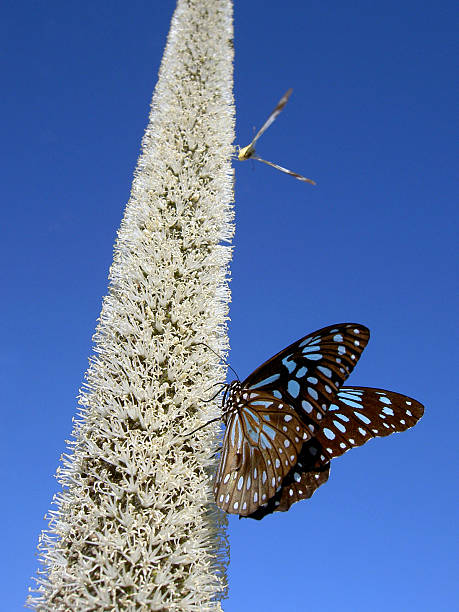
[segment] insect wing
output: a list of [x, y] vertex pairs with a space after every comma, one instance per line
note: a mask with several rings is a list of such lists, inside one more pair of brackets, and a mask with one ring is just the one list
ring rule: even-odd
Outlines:
[[330, 462], [320, 465], [316, 465], [316, 459], [323, 453], [320, 445], [316, 439], [306, 441], [298, 457], [297, 463], [290, 471], [283, 481], [282, 486], [270, 500], [267, 505], [261, 507], [247, 518], [259, 520], [274, 512], [285, 512], [295, 503], [300, 500], [310, 498], [317, 489], [328, 480], [330, 469]]
[[310, 434], [293, 408], [269, 394], [255, 391], [246, 391], [238, 401], [230, 397], [228, 401], [230, 412], [223, 442], [220, 461], [215, 480], [214, 492], [217, 505], [226, 512], [246, 516], [254, 512], [274, 496], [283, 479], [296, 464], [304, 442], [310, 438]]
[[283, 109], [287, 102], [293, 90], [290, 88], [283, 96], [279, 101], [277, 105], [263, 125], [257, 133], [252, 141], [249, 146], [253, 147], [262, 134], [267, 130], [277, 117]]
[[268, 505], [260, 508], [249, 517], [259, 520], [272, 512], [287, 511], [293, 503], [311, 497], [317, 488], [328, 480], [330, 468], [330, 460], [342, 454], [353, 447], [362, 445], [374, 437], [386, 436], [413, 427], [422, 416], [424, 411], [422, 404], [410, 397], [400, 394], [379, 389], [360, 387], [343, 387], [338, 393], [326, 416], [315, 433], [315, 437], [305, 442], [299, 455], [297, 463], [283, 480], [281, 489], [269, 501]]
[[364, 326], [353, 323], [345, 323], [326, 327], [302, 338], [281, 351], [256, 369], [241, 385], [245, 388], [267, 392], [293, 406], [302, 419], [312, 426], [311, 433], [315, 435], [316, 427], [325, 415], [328, 407], [333, 401], [338, 390], [352, 371], [369, 339], [369, 330]]
[[381, 389], [361, 387], [343, 387], [339, 392], [330, 406], [319, 430], [315, 432], [316, 439], [322, 446], [327, 460], [340, 455], [354, 447], [364, 445], [370, 438], [387, 436], [393, 433], [400, 432], [414, 426], [422, 416], [424, 411], [422, 404], [407, 396]]
[[309, 183], [316, 186], [316, 182], [299, 174], [269, 161], [263, 159], [256, 155], [251, 155], [252, 158], [257, 160], [283, 172], [301, 181]]

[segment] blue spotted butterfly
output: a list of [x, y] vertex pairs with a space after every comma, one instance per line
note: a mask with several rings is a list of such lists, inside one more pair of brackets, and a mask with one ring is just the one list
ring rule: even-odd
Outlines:
[[214, 492], [217, 505], [226, 512], [256, 519], [260, 519], [274, 511], [287, 511], [293, 503], [312, 496], [316, 489], [328, 480], [331, 459], [356, 446], [360, 446], [372, 438], [406, 430], [414, 425], [423, 415], [423, 406], [415, 400], [403, 395], [379, 389], [362, 387], [341, 387], [352, 371], [369, 339], [369, 330], [360, 324], [343, 323], [321, 329], [293, 343], [260, 366], [242, 382], [235, 380], [228, 385], [223, 398], [223, 420], [226, 426], [219, 466], [215, 477]]

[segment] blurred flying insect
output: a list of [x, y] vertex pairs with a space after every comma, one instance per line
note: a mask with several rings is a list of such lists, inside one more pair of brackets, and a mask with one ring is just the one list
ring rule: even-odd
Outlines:
[[280, 113], [286, 104], [293, 90], [290, 88], [279, 101], [277, 105], [261, 128], [257, 133], [249, 145], [242, 148], [238, 148], [238, 161], [244, 161], [251, 158], [262, 162], [296, 178], [301, 181], [316, 185], [314, 181], [299, 174], [269, 161], [263, 159], [255, 154], [255, 143], [274, 121]]

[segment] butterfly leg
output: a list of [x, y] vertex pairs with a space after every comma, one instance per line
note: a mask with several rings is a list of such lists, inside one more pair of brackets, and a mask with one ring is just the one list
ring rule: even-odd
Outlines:
[[223, 389], [228, 387], [227, 383], [221, 383], [219, 382], [212, 386], [214, 387], [218, 385], [221, 385], [219, 390], [209, 399], [205, 400], [201, 398], [198, 400], [204, 403], [208, 403], [212, 401], [220, 394]]
[[209, 459], [213, 459], [217, 454], [221, 452], [222, 448], [222, 446], [218, 446], [220, 447], [209, 457]]

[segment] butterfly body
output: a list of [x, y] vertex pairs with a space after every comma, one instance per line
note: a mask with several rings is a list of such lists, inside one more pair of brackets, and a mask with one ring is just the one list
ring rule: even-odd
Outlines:
[[251, 144], [239, 149], [238, 154], [238, 160], [240, 161], [244, 161], [252, 157], [255, 152], [255, 147]]
[[259, 367], [242, 382], [234, 381], [229, 385], [224, 398], [223, 420], [226, 426], [220, 461], [215, 480], [214, 492], [217, 505], [226, 512], [259, 519], [274, 511], [286, 511], [296, 501], [310, 497], [318, 487], [328, 479], [331, 459], [375, 437], [383, 436], [412, 427], [423, 414], [423, 407], [419, 402], [403, 395], [374, 388], [341, 386], [354, 367], [369, 339], [369, 329], [359, 324], [346, 323], [327, 327], [299, 340], [283, 350]]

